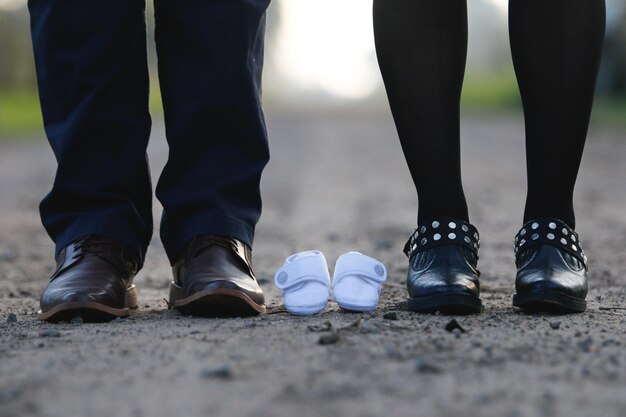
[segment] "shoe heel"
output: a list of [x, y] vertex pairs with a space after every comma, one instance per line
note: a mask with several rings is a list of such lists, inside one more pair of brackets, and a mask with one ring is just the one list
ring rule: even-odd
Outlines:
[[137, 309], [138, 307], [138, 294], [136, 286], [134, 284], [130, 286], [132, 287], [127, 288], [125, 298], [125, 307], [131, 309]]
[[173, 307], [176, 301], [183, 298], [183, 288], [179, 286], [174, 282], [171, 282], [170, 284], [169, 301], [168, 305], [171, 309]]

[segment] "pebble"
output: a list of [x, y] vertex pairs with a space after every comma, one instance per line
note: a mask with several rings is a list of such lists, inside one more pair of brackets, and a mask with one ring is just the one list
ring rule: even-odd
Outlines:
[[491, 357], [493, 354], [493, 346], [486, 346], [484, 347], [484, 351], [486, 355], [486, 356]]
[[60, 331], [53, 329], [49, 329], [47, 330], [43, 330], [40, 334], [41, 337], [60, 337], [61, 335]]
[[551, 329], [556, 330], [560, 328], [561, 322], [555, 321], [551, 321], [549, 324], [551, 328]]
[[380, 251], [385, 250], [389, 250], [389, 249], [393, 248], [393, 241], [386, 239], [377, 239], [374, 244], [376, 249]]
[[388, 347], [385, 349], [387, 357], [394, 360], [400, 361], [404, 361], [405, 357], [402, 352], [397, 349], [394, 347]]
[[444, 350], [449, 348], [450, 344], [447, 340], [442, 339], [438, 339], [434, 341], [434, 343], [435, 347], [439, 350]]
[[17, 316], [13, 313], [9, 313], [6, 318], [6, 322], [10, 323], [14, 323], [17, 322]]
[[578, 344], [579, 348], [584, 352], [588, 353], [594, 350], [595, 350], [594, 341], [592, 337], [588, 337], [578, 342]]
[[203, 379], [229, 379], [233, 377], [233, 373], [229, 365], [220, 365], [215, 367], [210, 367], [202, 369], [199, 376]]
[[83, 320], [82, 316], [79, 315], [72, 318], [69, 323], [72, 324], [80, 324], [84, 323], [84, 318]]
[[1, 250], [0, 251], [0, 261], [11, 262], [9, 261], [14, 261], [17, 257], [16, 253], [10, 249], [3, 249]]
[[370, 321], [366, 321], [362, 323], [360, 328], [360, 332], [365, 334], [370, 333], [380, 333], [380, 329], [373, 323]]
[[331, 331], [332, 329], [332, 323], [329, 321], [327, 321], [321, 324], [308, 325], [307, 327], [308, 331], [315, 332], [322, 332]]
[[329, 233], [327, 236], [327, 240], [331, 242], [337, 242], [339, 239], [339, 234], [335, 233]]
[[440, 368], [425, 361], [419, 358], [418, 358], [414, 360], [414, 367], [416, 372], [421, 373], [429, 373], [434, 374], [441, 373], [441, 369]]
[[446, 324], [445, 329], [445, 330], [449, 332], [453, 332], [456, 328], [457, 329], [461, 332], [464, 333], [466, 332], [464, 328], [455, 320], [457, 319], [452, 319]]
[[318, 344], [323, 345], [329, 345], [338, 343], [340, 341], [340, 337], [339, 333], [335, 332], [331, 332], [333, 333], [321, 335], [318, 340]]
[[390, 311], [392, 312], [388, 312], [383, 315], [383, 318], [389, 320], [398, 320], [398, 313], [394, 311]]
[[4, 388], [0, 389], [0, 403], [7, 403], [11, 401], [15, 401], [17, 399], [22, 396], [22, 391], [20, 388], [11, 386]]

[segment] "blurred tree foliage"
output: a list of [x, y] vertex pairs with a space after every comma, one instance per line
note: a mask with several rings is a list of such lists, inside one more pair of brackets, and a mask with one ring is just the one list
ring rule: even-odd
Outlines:
[[0, 11], [0, 91], [6, 91], [7, 89], [34, 88], [35, 84], [35, 77], [32, 50], [29, 27], [29, 18], [27, 8], [24, 6], [16, 10], [4, 11]]
[[[11, 89], [32, 88], [36, 87], [36, 82], [29, 25], [29, 17], [27, 7], [23, 6], [13, 10], [0, 10], [0, 91]], [[156, 65], [154, 41], [154, 19], [152, 1], [147, 1], [148, 48], [151, 56], [150, 62], [151, 72], [155, 73]], [[268, 17], [268, 30], [267, 37], [269, 42], [275, 38], [275, 28], [278, 24], [279, 17], [275, 10]]]
[[[16, 9], [0, 10], [0, 94], [11, 90], [32, 89], [36, 88], [35, 74], [29, 28], [29, 18], [26, 5]], [[609, 15], [605, 50], [599, 83], [599, 90], [603, 95], [626, 98], [626, 7], [620, 2], [624, 0], [607, 0]], [[154, 28], [152, 2], [148, 0], [148, 20], [150, 61], [151, 73], [155, 75], [156, 61], [154, 54], [154, 41], [152, 36]], [[269, 13], [267, 38], [269, 43], [275, 40], [277, 28], [280, 22], [280, 17], [275, 3], [273, 13]], [[266, 69], [271, 72], [271, 65]]]
[[626, 7], [622, 6], [613, 16], [609, 16], [607, 28], [607, 35], [605, 41], [605, 45], [602, 65], [599, 82], [599, 88], [600, 92], [614, 97], [619, 96], [626, 97]]

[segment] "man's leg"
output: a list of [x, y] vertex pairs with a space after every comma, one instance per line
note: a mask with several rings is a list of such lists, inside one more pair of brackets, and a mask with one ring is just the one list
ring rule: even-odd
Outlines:
[[[58, 162], [58, 168], [52, 190], [40, 204], [42, 223], [56, 244], [59, 269], [42, 297], [42, 310], [53, 315], [60, 304], [71, 310], [67, 303], [98, 301], [99, 305], [124, 309], [124, 293], [138, 268], [152, 233], [151, 189], [146, 150], [151, 122], [148, 110], [148, 74], [147, 69], [144, 0], [105, 0], [94, 1], [72, 0], [38, 0], [29, 2], [33, 44], [45, 130]], [[106, 266], [111, 263], [122, 263], [123, 277]], [[96, 240], [81, 237], [99, 235]]]
[[52, 190], [42, 202], [40, 209], [44, 226], [57, 245], [57, 252], [78, 237], [89, 234], [102, 234], [123, 241], [142, 254], [152, 234], [151, 189], [146, 150], [151, 123], [148, 111], [148, 82], [144, 0], [83, 1], [79, 0], [38, 0], [29, 2], [35, 59], [45, 130], [59, 165]]
[[[246, 294], [254, 299], [257, 307], [264, 302], [249, 267], [249, 250], [252, 244], [255, 226], [261, 213], [260, 182], [261, 174], [270, 156], [260, 98], [265, 14], [270, 0], [241, 0], [219, 1], [190, 0], [183, 2], [155, 0], [156, 38], [167, 135], [170, 148], [169, 160], [159, 181], [157, 195], [164, 207], [161, 234], [168, 255], [177, 272], [194, 267], [177, 268], [185, 263], [185, 255], [198, 250], [209, 257], [202, 261], [210, 269], [194, 275], [188, 279], [176, 273], [178, 284], [185, 287], [183, 297], [190, 296], [209, 286], [220, 286], [214, 280], [231, 281], [226, 285], [237, 290], [249, 285]], [[239, 254], [230, 260], [236, 264], [246, 264], [240, 274], [215, 265], [230, 256], [231, 252]], [[230, 244], [212, 238], [200, 244], [197, 238], [206, 234], [234, 239]], [[189, 289], [191, 279], [204, 282]], [[234, 275], [239, 275], [238, 284], [233, 284]], [[217, 255], [218, 247], [227, 251]]]
[[247, 244], [252, 245], [254, 227], [262, 211], [259, 185], [261, 173], [269, 158], [267, 138], [260, 97], [265, 12], [270, 0], [242, 0], [220, 1], [189, 0], [181, 3], [164, 0], [157, 0], [155, 4], [156, 14], [156, 34], [160, 77], [170, 153], [168, 162], [158, 184], [157, 195], [164, 207], [161, 233], [166, 250], [173, 263], [186, 243], [196, 235], [211, 234], [233, 236]]

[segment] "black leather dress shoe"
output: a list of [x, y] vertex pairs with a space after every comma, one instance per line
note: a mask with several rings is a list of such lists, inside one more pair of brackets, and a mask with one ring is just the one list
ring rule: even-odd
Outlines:
[[127, 317], [130, 309], [137, 307], [137, 291], [132, 281], [139, 268], [139, 259], [136, 253], [123, 243], [107, 237], [91, 235], [77, 240], [65, 247], [57, 256], [57, 269], [40, 298], [41, 310], [38, 317], [43, 320], [54, 322], [68, 320], [79, 315], [87, 322], [97, 322], [106, 321], [119, 317]]
[[475, 227], [464, 221], [451, 218], [438, 218], [417, 228], [405, 246], [404, 252], [409, 258], [409, 268], [407, 282], [408, 294], [408, 309], [417, 312], [431, 312], [440, 311], [445, 314], [466, 314], [480, 312], [482, 305], [479, 295], [479, 273], [477, 266], [479, 247], [479, 235]]
[[251, 249], [236, 238], [210, 235], [202, 235], [191, 240], [183, 254], [173, 267], [174, 279], [170, 287], [170, 306], [185, 314], [213, 317], [231, 317], [255, 315], [266, 311], [263, 292], [257, 282], [251, 267]]
[[530, 312], [543, 311], [558, 313], [583, 312], [586, 308], [586, 297], [588, 289], [587, 278], [587, 260], [576, 232], [563, 222], [557, 219], [538, 219], [525, 224], [515, 237], [515, 246], [517, 273], [515, 285], [516, 293], [513, 297], [513, 305]]

